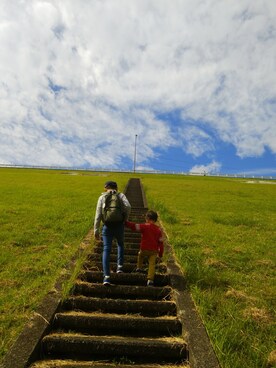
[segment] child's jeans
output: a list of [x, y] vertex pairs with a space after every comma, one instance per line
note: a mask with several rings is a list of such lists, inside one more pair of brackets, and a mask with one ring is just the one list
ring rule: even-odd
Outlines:
[[122, 267], [124, 260], [124, 224], [122, 223], [118, 223], [120, 224], [104, 225], [102, 230], [103, 244], [103, 257], [102, 255], [103, 272], [104, 276], [110, 276], [110, 253], [111, 251], [113, 238], [117, 239], [118, 248], [117, 252], [117, 266], [121, 265]]
[[146, 258], [147, 256], [149, 265], [148, 270], [148, 280], [154, 281], [155, 269], [155, 265], [157, 256], [157, 252], [156, 251], [146, 250], [140, 250], [138, 254], [137, 267], [137, 268], [141, 269], [143, 266], [143, 260], [145, 256]]

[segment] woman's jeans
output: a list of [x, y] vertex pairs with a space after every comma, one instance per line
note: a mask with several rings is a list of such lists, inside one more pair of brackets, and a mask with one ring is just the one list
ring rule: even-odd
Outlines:
[[117, 266], [123, 266], [124, 258], [124, 223], [108, 224], [108, 225], [104, 224], [102, 231], [103, 245], [103, 253], [102, 258], [103, 272], [104, 276], [110, 276], [110, 254], [112, 246], [112, 242], [114, 238], [117, 240], [117, 247], [118, 245], [117, 254]]

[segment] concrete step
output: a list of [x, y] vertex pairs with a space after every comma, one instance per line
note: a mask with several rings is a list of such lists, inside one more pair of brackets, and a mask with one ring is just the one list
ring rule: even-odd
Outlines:
[[[162, 366], [158, 364], [158, 366], [155, 364], [122, 364], [120, 361], [119, 364], [115, 363], [101, 363], [98, 361], [84, 361], [62, 360], [44, 360], [36, 362], [29, 368], [162, 368]], [[164, 368], [189, 368], [190, 366], [185, 364], [181, 364], [181, 366], [177, 365], [173, 365], [165, 365]], [[124, 361], [123, 357], [121, 361]]]
[[[135, 243], [134, 243], [130, 241], [126, 241], [125, 240], [124, 245], [125, 250], [135, 250], [138, 254], [138, 252], [140, 248], [140, 241]], [[103, 244], [104, 243], [101, 242], [97, 243], [93, 250], [98, 249], [101, 251], [103, 250]], [[115, 242], [113, 242], [111, 250], [112, 249], [117, 251], [117, 243]]]
[[164, 362], [179, 363], [187, 359], [187, 351], [186, 344], [182, 339], [174, 338], [156, 338], [152, 339], [148, 338], [135, 338], [116, 336], [90, 336], [82, 334], [74, 334], [68, 333], [66, 334], [54, 333], [44, 337], [42, 341], [42, 347], [45, 357], [51, 357], [58, 358], [62, 356], [63, 359], [81, 359], [85, 360], [92, 359], [94, 360], [101, 359], [114, 361], [123, 357], [132, 361], [139, 363], [145, 362], [148, 363], [158, 360], [158, 363]]
[[[125, 228], [124, 235], [124, 239], [129, 239], [130, 241], [132, 240], [137, 242], [139, 240], [140, 242], [141, 238], [141, 234], [140, 232], [136, 232], [132, 231], [126, 227]], [[116, 243], [116, 240], [115, 237], [113, 242]]]
[[[84, 269], [87, 270], [98, 270], [98, 271], [102, 270], [102, 263], [98, 261], [86, 261], [84, 264]], [[134, 272], [137, 266], [136, 264], [132, 263], [124, 263], [123, 268], [124, 272], [126, 273], [130, 273]], [[155, 268], [156, 272], [162, 273], [166, 273], [167, 269], [166, 265], [164, 264], [157, 264]], [[110, 262], [110, 268], [111, 272], [116, 272], [117, 268], [117, 263], [113, 262]]]
[[142, 316], [151, 316], [176, 315], [176, 306], [175, 302], [171, 301], [142, 300], [119, 299], [101, 298], [82, 296], [71, 296], [63, 302], [62, 309], [67, 310], [75, 309], [75, 310], [91, 312], [94, 311], [100, 311], [108, 313], [125, 314], [138, 314]]
[[[145, 286], [147, 281], [147, 273], [146, 271], [143, 273], [139, 273], [135, 272], [131, 273], [111, 273], [111, 283], [119, 285], [137, 285]], [[79, 274], [78, 278], [83, 281], [91, 282], [96, 283], [103, 283], [103, 272], [99, 271], [84, 271]], [[168, 274], [160, 274], [156, 273], [155, 275], [154, 282], [155, 286], [165, 286], [170, 284], [170, 278]]]
[[[126, 236], [130, 236], [134, 239], [137, 238], [135, 239], [140, 239], [141, 237], [141, 233], [139, 232], [133, 231], [127, 227], [125, 225], [124, 230], [124, 235]], [[133, 222], [135, 221], [130, 221]]]
[[137, 210], [136, 214], [135, 212], [131, 214], [130, 215], [128, 220], [132, 222], [139, 223], [144, 223], [146, 219], [145, 218], [145, 214], [140, 214]]
[[[125, 263], [129, 263], [136, 264], [137, 262], [137, 255], [125, 255], [124, 258]], [[102, 254], [98, 253], [93, 253], [95, 254], [90, 254], [88, 258], [88, 261], [97, 261], [102, 259]], [[117, 253], [111, 253], [110, 256], [110, 262], [116, 262], [117, 260]]]
[[100, 284], [93, 284], [79, 281], [75, 283], [73, 291], [75, 295], [80, 295], [98, 297], [100, 296], [106, 298], [135, 299], [164, 300], [170, 300], [172, 291], [171, 287], [156, 287], [119, 285], [114, 285], [107, 286]]
[[125, 242], [127, 242], [140, 243], [141, 239], [141, 233], [137, 233], [133, 231], [134, 232], [130, 231], [132, 232], [125, 231], [125, 235], [124, 238]]
[[[134, 206], [134, 204], [131, 208], [131, 214], [139, 213], [140, 215], [141, 213], [146, 214], [148, 210], [148, 208], [147, 207], [143, 207], [141, 206], [143, 205], [141, 201], [139, 204], [139, 206]], [[141, 199], [141, 198], [142, 197], [138, 198]]]
[[151, 337], [180, 336], [182, 332], [182, 326], [178, 318], [173, 316], [159, 317], [144, 317], [132, 315], [121, 315], [96, 312], [92, 313], [84, 312], [69, 311], [55, 314], [54, 327], [63, 331], [77, 332], [86, 333], [92, 335], [104, 335], [137, 336]]
[[[136, 256], [136, 259], [138, 254], [139, 248], [140, 247], [132, 247], [134, 248], [127, 247], [125, 244], [124, 249], [124, 254], [128, 256]], [[101, 245], [93, 248], [94, 253], [102, 254], [103, 250], [103, 246]], [[111, 254], [117, 254], [117, 246], [112, 246], [111, 250]]]
[[[100, 261], [85, 261], [84, 264], [83, 268], [86, 270], [97, 271], [102, 271], [102, 262]], [[130, 273], [134, 272], [137, 267], [137, 265], [133, 263], [124, 263], [124, 272], [126, 273]], [[110, 269], [111, 273], [116, 273], [117, 267], [117, 263], [113, 262], [110, 262]]]

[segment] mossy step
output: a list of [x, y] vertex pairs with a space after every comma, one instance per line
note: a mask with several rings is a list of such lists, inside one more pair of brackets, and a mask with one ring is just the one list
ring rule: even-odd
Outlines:
[[[141, 233], [137, 231], [133, 231], [125, 226], [124, 229], [124, 237], [126, 237], [134, 239], [139, 239], [140, 241], [141, 237]], [[116, 238], [114, 238], [114, 243], [116, 240]]]
[[[141, 190], [138, 186], [137, 188], [134, 188], [134, 192], [127, 193], [129, 199], [131, 203], [131, 211], [137, 211], [135, 210], [143, 211], [147, 212], [148, 208], [146, 207], [145, 206], [144, 201], [144, 197], [141, 192]], [[137, 195], [138, 193], [138, 197]]]
[[[129, 201], [131, 205], [131, 210], [133, 211], [137, 210], [136, 209], [141, 211], [142, 210], [140, 209], [145, 210], [145, 208], [143, 198], [141, 191], [141, 189], [137, 187], [137, 188], [134, 189], [134, 192], [128, 193], [126, 194]], [[137, 195], [138, 193], [138, 197]]]
[[189, 368], [189, 365], [181, 364], [181, 366], [177, 365], [170, 365], [172, 364], [167, 365], [145, 364], [146, 363], [140, 364], [122, 364], [123, 358], [117, 363], [102, 363], [94, 361], [84, 361], [62, 360], [43, 360], [35, 363], [29, 368], [163, 368]]
[[[86, 261], [83, 266], [84, 269], [89, 270], [96, 270], [101, 271], [102, 269], [102, 263], [99, 261]], [[123, 267], [123, 271], [126, 273], [130, 273], [134, 272], [137, 267], [137, 264], [131, 263], [124, 263]], [[155, 271], [164, 274], [167, 272], [167, 268], [165, 264], [161, 263], [162, 264], [156, 264]], [[110, 268], [111, 272], [116, 272], [117, 268], [117, 263], [115, 262], [110, 262]]]
[[[124, 239], [124, 243], [131, 244], [135, 244], [136, 246], [140, 244], [141, 240], [141, 235], [142, 234], [138, 233], [125, 232]], [[114, 237], [114, 241], [113, 239], [112, 244], [116, 245], [117, 243], [116, 239]], [[97, 244], [102, 246], [102, 240], [97, 243]]]
[[[110, 277], [111, 283], [122, 285], [138, 285], [145, 286], [147, 281], [147, 273], [146, 271], [143, 273], [139, 273], [135, 272], [131, 273], [111, 273]], [[78, 278], [83, 281], [98, 283], [103, 283], [103, 272], [99, 271], [84, 271], [80, 273]], [[159, 274], [155, 274], [154, 282], [155, 286], [165, 286], [170, 284], [170, 278], [168, 274]]]
[[96, 359], [112, 360], [123, 357], [139, 363], [144, 362], [148, 363], [153, 362], [158, 358], [158, 363], [165, 362], [175, 363], [187, 360], [187, 349], [186, 344], [181, 338], [156, 338], [152, 339], [148, 338], [135, 338], [116, 336], [92, 336], [80, 334], [66, 334], [54, 333], [44, 337], [42, 341], [42, 347], [45, 357], [51, 357], [67, 359], [81, 359], [85, 360], [90, 359]]
[[[140, 241], [135, 243], [134, 243], [130, 241], [125, 241], [124, 244], [124, 249], [127, 250], [132, 250], [137, 252], [136, 255], [140, 248]], [[93, 250], [97, 249], [101, 251], [103, 250], [103, 244], [102, 242], [98, 242], [93, 249]], [[112, 244], [112, 250], [116, 250], [117, 252], [117, 243], [114, 241]]]
[[144, 208], [140, 207], [136, 208], [137, 209], [133, 208], [132, 207], [131, 212], [129, 218], [135, 217], [136, 215], [141, 216], [143, 216], [143, 219], [145, 219], [145, 216], [148, 210]]
[[[83, 269], [93, 271], [97, 270], [98, 271], [102, 271], [102, 262], [100, 261], [93, 261], [89, 260], [91, 261], [85, 261], [83, 265]], [[131, 263], [124, 263], [123, 268], [124, 266], [124, 272], [126, 273], [130, 273], [134, 272], [137, 267], [137, 264]], [[117, 267], [117, 263], [115, 262], [110, 262], [110, 271], [116, 273]]]
[[145, 218], [146, 212], [145, 213], [141, 213], [141, 211], [136, 211], [138, 212], [135, 212], [129, 216], [128, 220], [132, 222], [139, 223], [143, 223], [145, 222]]
[[172, 292], [172, 288], [167, 286], [165, 287], [156, 287], [119, 285], [113, 285], [107, 286], [100, 284], [94, 284], [83, 282], [77, 281], [74, 286], [74, 295], [97, 296], [115, 298], [139, 299], [160, 300], [165, 299], [169, 300]]
[[137, 232], [134, 232], [130, 231], [132, 232], [125, 231], [124, 238], [125, 241], [131, 241], [137, 243], [139, 243], [141, 240], [141, 233]]
[[141, 233], [139, 232], [134, 231], [125, 226], [124, 229], [124, 235], [130, 237], [140, 239], [141, 237]]
[[67, 310], [74, 309], [82, 311], [100, 311], [110, 313], [125, 314], [129, 313], [138, 314], [142, 316], [151, 316], [176, 315], [176, 303], [172, 301], [141, 300], [119, 299], [100, 298], [83, 296], [71, 296], [63, 302], [62, 309]]
[[145, 207], [142, 206], [143, 200], [140, 199], [143, 197], [139, 197], [140, 201], [138, 208], [137, 206], [136, 208], [133, 204], [132, 206], [130, 214], [130, 216], [137, 213], [142, 214], [146, 215], [145, 214], [147, 213], [148, 209], [149, 208]]
[[157, 336], [161, 337], [168, 336], [180, 336], [182, 332], [182, 326], [177, 317], [144, 317], [132, 315], [127, 315], [105, 314], [98, 312], [93, 313], [69, 311], [70, 312], [56, 313], [54, 323], [55, 328], [65, 331], [71, 331], [86, 333], [93, 335], [111, 335], [113, 334], [123, 336], [137, 336], [152, 337]]
[[[139, 248], [140, 247], [132, 247], [132, 248], [125, 245], [124, 248], [124, 254], [130, 256], [136, 256], [136, 259], [138, 254]], [[103, 245], [98, 245], [93, 248], [94, 253], [102, 254], [103, 250]], [[117, 247], [115, 244], [111, 249], [111, 254], [117, 254]]]
[[[124, 260], [126, 263], [130, 263], [137, 264], [137, 255], [126, 255], [124, 256]], [[88, 260], [93, 261], [97, 261], [102, 259], [102, 254], [99, 253], [89, 254]], [[110, 256], [110, 261], [112, 262], [116, 262], [117, 260], [117, 253], [111, 253]]]

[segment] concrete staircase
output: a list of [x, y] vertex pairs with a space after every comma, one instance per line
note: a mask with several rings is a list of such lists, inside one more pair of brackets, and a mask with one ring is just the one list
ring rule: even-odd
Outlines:
[[[98, 244], [85, 263], [71, 294], [63, 303], [56, 314], [49, 333], [41, 341], [41, 359], [32, 364], [31, 368], [48, 368], [52, 367], [75, 368], [91, 367], [102, 368], [113, 368], [118, 365], [123, 368], [183, 367], [188, 367], [188, 355], [186, 343], [183, 339], [182, 325], [177, 315], [177, 306], [173, 298], [173, 290], [170, 284], [170, 278], [165, 264], [157, 265], [154, 287], [146, 287], [146, 269], [144, 274], [134, 272], [136, 265], [140, 239], [140, 234], [131, 232], [126, 228], [125, 235], [125, 260], [123, 273], [116, 273], [116, 244], [113, 244], [111, 258], [111, 287], [102, 285], [103, 277], [101, 260], [102, 244]], [[132, 206], [130, 220], [136, 222], [143, 222], [147, 208], [145, 197], [139, 179], [131, 179], [128, 184], [125, 193]]]

